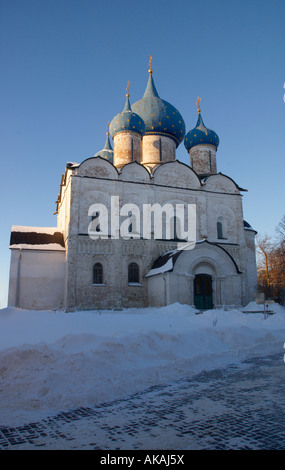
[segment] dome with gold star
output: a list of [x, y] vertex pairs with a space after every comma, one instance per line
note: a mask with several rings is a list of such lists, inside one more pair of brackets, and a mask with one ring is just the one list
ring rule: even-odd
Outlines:
[[123, 111], [114, 117], [110, 124], [110, 133], [113, 139], [116, 134], [120, 132], [132, 131], [139, 134], [143, 136], [145, 132], [145, 125], [143, 119], [137, 114], [132, 110], [129, 99], [129, 95], [128, 91], [129, 85], [128, 83], [126, 98], [126, 102]]
[[152, 71], [150, 67], [149, 74], [149, 78], [146, 90], [142, 99], [134, 103], [132, 106], [133, 111], [139, 115], [143, 119], [145, 126], [145, 134], [165, 135], [175, 141], [177, 147], [182, 142], [185, 135], [185, 123], [179, 111], [172, 105], [166, 101], [160, 98], [156, 89], [152, 75]]
[[[186, 134], [184, 141], [185, 148], [189, 151], [193, 147], [198, 145], [205, 144], [213, 145], [217, 150], [219, 143], [219, 138], [217, 134], [212, 130], [207, 128], [204, 124], [201, 114], [200, 105], [198, 108], [198, 117], [197, 122], [195, 127]], [[199, 104], [199, 98], [198, 101]]]

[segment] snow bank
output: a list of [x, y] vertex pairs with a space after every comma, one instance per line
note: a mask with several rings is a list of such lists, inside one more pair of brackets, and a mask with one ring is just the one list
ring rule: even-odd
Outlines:
[[[0, 425], [14, 426], [52, 415], [61, 410], [84, 406], [92, 406], [97, 403], [128, 395], [149, 386], [184, 377], [201, 371], [233, 363], [253, 354], [264, 355], [280, 351], [280, 361], [283, 361], [285, 334], [285, 308], [275, 304], [269, 307], [276, 313], [265, 319], [262, 313], [244, 313], [239, 310], [211, 310], [199, 315], [190, 306], [174, 304], [163, 308], [131, 309], [119, 311], [99, 311], [70, 313], [45, 311], [29, 311], [12, 308], [0, 309]], [[244, 311], [260, 310], [260, 306], [250, 304]]]

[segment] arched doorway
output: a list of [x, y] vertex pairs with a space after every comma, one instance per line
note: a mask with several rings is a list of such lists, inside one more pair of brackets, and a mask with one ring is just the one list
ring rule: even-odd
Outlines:
[[213, 308], [212, 284], [212, 277], [207, 274], [197, 274], [194, 279], [194, 303], [196, 308], [201, 309], [209, 309]]

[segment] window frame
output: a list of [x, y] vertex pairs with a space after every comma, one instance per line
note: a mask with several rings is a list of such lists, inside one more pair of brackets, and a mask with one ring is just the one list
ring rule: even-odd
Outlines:
[[217, 226], [217, 238], [218, 240], [222, 240], [225, 239], [223, 232], [223, 223], [221, 221], [217, 221], [216, 228]]
[[[138, 263], [134, 261], [131, 261], [128, 265], [128, 285], [141, 285], [140, 280], [140, 267]], [[134, 270], [135, 268], [135, 272]]]
[[[93, 266], [93, 285], [104, 285], [104, 268], [102, 263], [98, 261], [99, 262], [94, 263]], [[97, 273], [95, 273], [95, 269], [97, 265], [98, 268], [100, 265], [101, 272]], [[101, 280], [101, 282], [95, 282], [98, 281]], [[99, 276], [99, 280], [98, 278], [97, 276]]]

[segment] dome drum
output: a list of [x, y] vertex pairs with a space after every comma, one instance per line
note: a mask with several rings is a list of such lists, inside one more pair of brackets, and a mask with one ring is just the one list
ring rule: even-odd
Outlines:
[[135, 161], [139, 163], [141, 162], [141, 136], [137, 133], [128, 131], [130, 132], [121, 132], [117, 133], [114, 137], [114, 146], [115, 150], [114, 155], [114, 165], [118, 168], [120, 168], [128, 163]]
[[176, 157], [176, 145], [173, 139], [168, 136], [156, 134], [146, 134], [143, 139], [142, 146], [142, 164], [145, 164], [149, 166], [154, 166], [166, 162], [171, 161], [175, 161]]
[[208, 175], [217, 173], [216, 156], [216, 147], [212, 145], [206, 144], [201, 144], [191, 148], [189, 152], [190, 158], [191, 167], [200, 177], [204, 177]]

